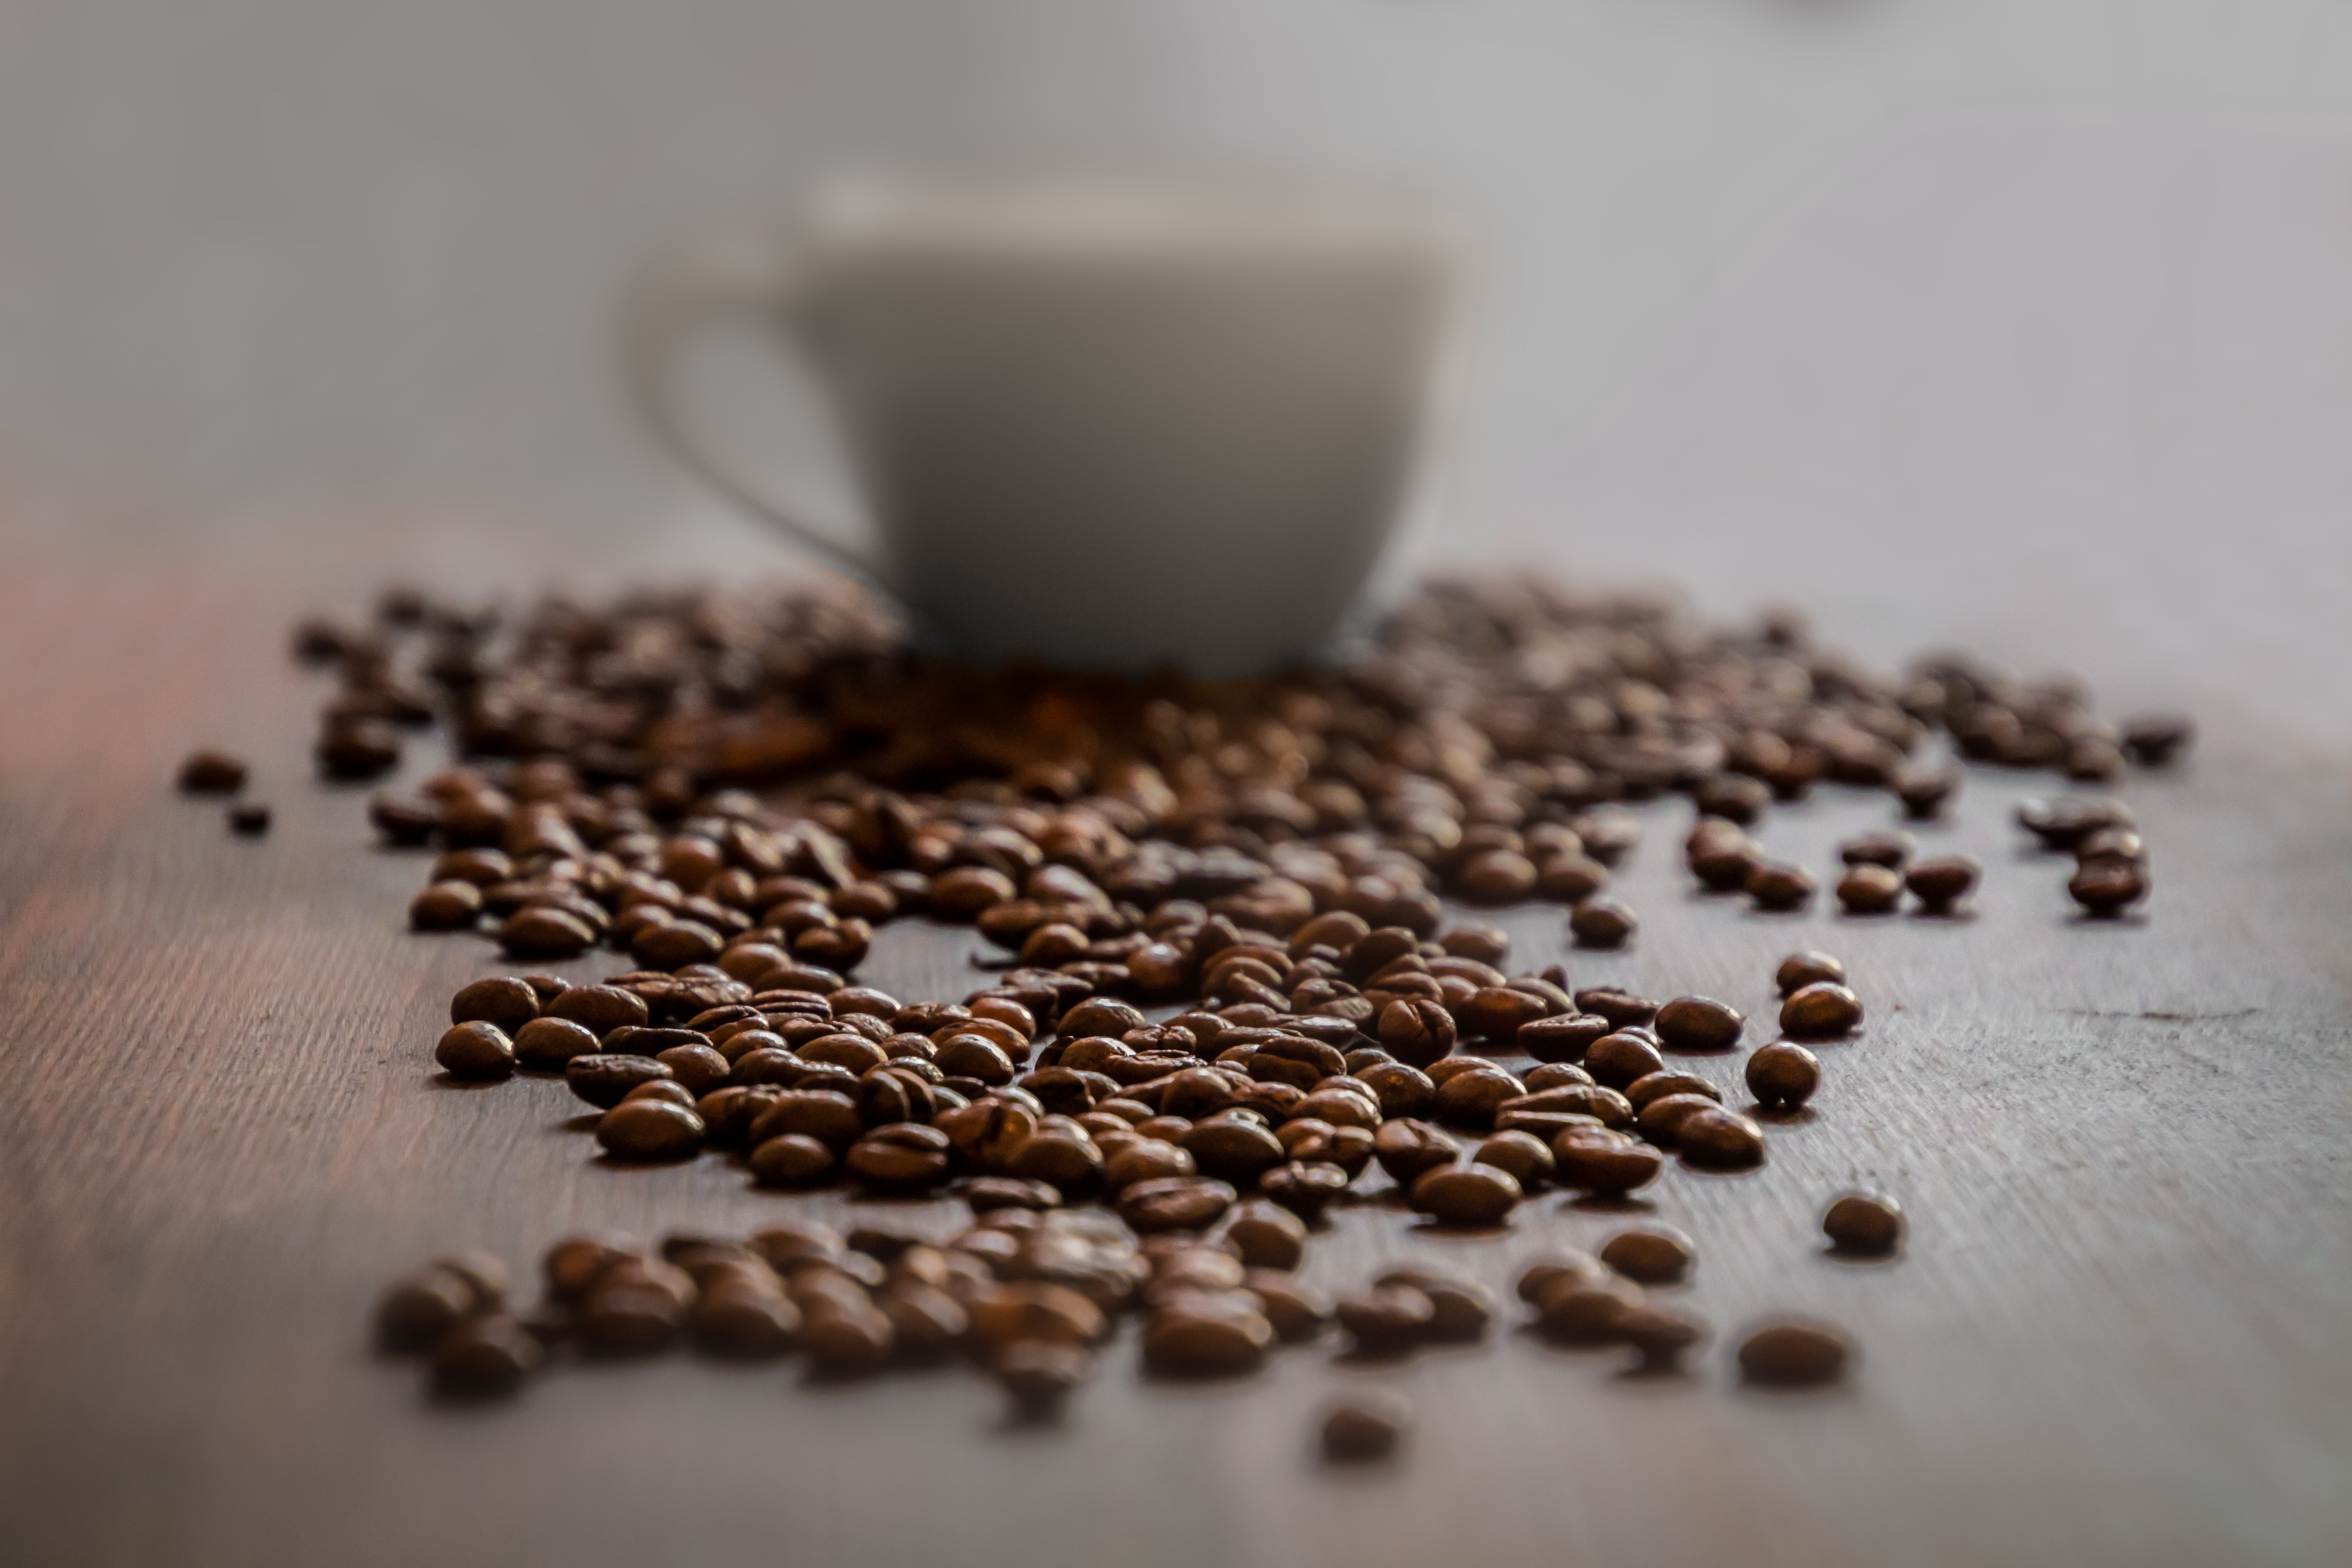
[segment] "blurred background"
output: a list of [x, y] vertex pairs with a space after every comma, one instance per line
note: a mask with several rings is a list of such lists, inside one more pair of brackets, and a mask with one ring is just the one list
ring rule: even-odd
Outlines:
[[1423, 560], [1538, 559], [1613, 579], [1674, 580], [1726, 609], [1785, 596], [1839, 618], [2096, 668], [2105, 639], [2169, 650], [2117, 696], [2190, 701], [2223, 684], [2266, 722], [2352, 745], [2352, 628], [2339, 572], [2303, 570], [2352, 520], [2352, 5], [2331, 0], [0, 0], [0, 458], [19, 484], [136, 501], [183, 528], [402, 507], [630, 531], [713, 510], [632, 426], [613, 374], [611, 317], [620, 284], [662, 239], [724, 217], [786, 213], [838, 170], [1277, 171], [1436, 191], [1465, 216], [1485, 247], [1474, 372]]

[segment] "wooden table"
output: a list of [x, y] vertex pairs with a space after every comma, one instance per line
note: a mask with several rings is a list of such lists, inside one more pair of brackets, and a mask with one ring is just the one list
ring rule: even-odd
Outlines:
[[[2159, 891], [2145, 920], [2090, 924], [2071, 917], [2059, 863], [2025, 851], [2008, 818], [2025, 781], [1972, 773], [1954, 826], [1926, 837], [1984, 858], [1990, 874], [1969, 921], [1760, 916], [1691, 895], [1675, 861], [1685, 809], [1662, 805], [1622, 884], [1647, 923], [1623, 956], [1566, 955], [1577, 980], [1713, 994], [1769, 1017], [1771, 964], [1795, 946], [1843, 953], [1872, 1012], [1864, 1037], [1831, 1047], [1812, 1116], [1772, 1130], [1769, 1167], [1735, 1177], [1669, 1172], [1643, 1209], [1696, 1237], [1701, 1267], [1678, 1299], [1725, 1331], [1769, 1310], [1805, 1310], [1850, 1326], [1865, 1361], [1842, 1392], [1769, 1397], [1737, 1388], [1720, 1337], [1686, 1382], [1626, 1379], [1612, 1354], [1554, 1351], [1507, 1325], [1488, 1344], [1367, 1372], [1302, 1349], [1237, 1387], [1146, 1384], [1124, 1337], [1060, 1429], [1006, 1431], [996, 1391], [961, 1370], [817, 1390], [793, 1367], [729, 1370], [689, 1358], [554, 1372], [509, 1406], [451, 1413], [424, 1400], [415, 1371], [370, 1354], [366, 1317], [383, 1281], [442, 1248], [486, 1245], [525, 1270], [548, 1239], [576, 1228], [725, 1230], [850, 1205], [759, 1192], [720, 1158], [648, 1173], [600, 1165], [560, 1083], [439, 1087], [427, 1057], [456, 985], [498, 966], [487, 943], [401, 930], [418, 858], [371, 847], [360, 792], [313, 784], [305, 759], [315, 687], [283, 657], [285, 627], [300, 609], [357, 605], [391, 567], [446, 581], [529, 586], [548, 570], [591, 585], [636, 563], [684, 572], [766, 559], [740, 535], [579, 543], [457, 523], [229, 530], [198, 545], [133, 523], [13, 517], [0, 536], [0, 978], [8, 1091], [0, 1101], [0, 1563], [393, 1564], [764, 1561], [796, 1564], [1794, 1563], [2311, 1563], [2352, 1562], [2351, 795], [2342, 763], [2220, 704], [2187, 767], [2127, 786], [2154, 848]], [[1470, 1269], [1507, 1297], [1515, 1262], [1549, 1243], [1596, 1244], [1629, 1215], [1532, 1201], [1502, 1241], [1424, 1235], [1394, 1208], [1352, 1208], [1312, 1250], [1309, 1274], [1335, 1289], [1404, 1256]], [[1403, 1388], [1421, 1410], [1410, 1458], [1391, 1470], [1333, 1477], [1311, 1462], [1309, 1426], [1327, 1399], [1370, 1380]], [[247, 752], [278, 822], [248, 843], [168, 785], [178, 757], [200, 742]], [[1824, 1258], [1813, 1225], [1825, 1198], [1854, 1181], [1892, 1190], [1912, 1216], [1908, 1251], [1878, 1267]], [[866, 973], [900, 994], [961, 995], [972, 935], [892, 927]], [[1884, 801], [1836, 792], [1769, 819], [1769, 845], [1821, 867], [1834, 838], [1887, 817]], [[1559, 912], [1529, 908], [1507, 919], [1528, 963], [1564, 956]], [[950, 1226], [960, 1204], [892, 1213]], [[1903, 631], [1892, 601], [1864, 639]]]

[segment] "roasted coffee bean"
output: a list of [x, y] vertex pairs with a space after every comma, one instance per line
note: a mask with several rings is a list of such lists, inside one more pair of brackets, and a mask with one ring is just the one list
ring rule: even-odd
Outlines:
[[1615, 987], [1595, 987], [1578, 991], [1574, 995], [1575, 1005], [1582, 1013], [1598, 1016], [1607, 1020], [1612, 1030], [1650, 1024], [1661, 1005], [1656, 1002]]
[[1378, 1040], [1398, 1061], [1423, 1068], [1452, 1053], [1456, 1038], [1455, 1025], [1450, 1014], [1437, 1002], [1418, 998], [1401, 998], [1388, 1003], [1378, 1016]]
[[1621, 1090], [1646, 1075], [1661, 1070], [1664, 1061], [1656, 1045], [1646, 1035], [1620, 1030], [1595, 1041], [1583, 1058], [1582, 1067], [1602, 1086]]
[[409, 919], [412, 929], [419, 931], [448, 931], [464, 929], [474, 925], [484, 907], [480, 889], [470, 882], [450, 880], [432, 883], [418, 894], [410, 905]]
[[1627, 1087], [1623, 1094], [1637, 1116], [1654, 1100], [1672, 1095], [1697, 1095], [1720, 1102], [1721, 1093], [1707, 1080], [1688, 1073], [1663, 1070], [1644, 1076]]
[[1769, 911], [1783, 912], [1801, 909], [1811, 900], [1817, 885], [1809, 872], [1790, 862], [1770, 862], [1758, 868], [1750, 876], [1745, 889], [1758, 909]]
[[484, 1398], [511, 1395], [541, 1363], [545, 1355], [538, 1341], [509, 1316], [494, 1313], [473, 1317], [447, 1330], [432, 1343], [429, 1359], [436, 1392], [448, 1397]]
[[1516, 1180], [1524, 1192], [1537, 1192], [1550, 1183], [1555, 1163], [1549, 1144], [1542, 1139], [1524, 1131], [1501, 1131], [1486, 1139], [1473, 1153], [1474, 1163], [1507, 1172]]
[[1738, 1042], [1745, 1022], [1744, 1015], [1726, 1004], [1703, 996], [1685, 996], [1667, 1003], [1656, 1013], [1652, 1026], [1665, 1049], [1688, 1052], [1718, 1052], [1729, 1050]]
[[1339, 1164], [1324, 1161], [1294, 1160], [1263, 1173], [1257, 1184], [1263, 1196], [1297, 1215], [1305, 1224], [1316, 1224], [1325, 1209], [1348, 1187], [1351, 1173]]
[[509, 915], [498, 928], [498, 938], [501, 950], [511, 958], [538, 959], [566, 959], [583, 953], [595, 943], [596, 931], [577, 915], [559, 908], [529, 905]]
[[1840, 878], [1833, 891], [1844, 911], [1853, 915], [1876, 915], [1893, 911], [1899, 902], [1905, 884], [1902, 875], [1893, 868], [1872, 863], [1850, 867]]
[[451, 1001], [450, 1016], [453, 1025], [478, 1021], [490, 1023], [510, 1036], [541, 1012], [538, 994], [525, 980], [509, 977], [497, 977], [475, 982], [462, 988]]
[[1864, 1016], [1863, 1004], [1851, 989], [1836, 982], [1818, 981], [1800, 988], [1783, 1001], [1780, 1020], [1782, 1032], [1797, 1038], [1832, 1038], [1845, 1036], [1860, 1026]]
[[1821, 1077], [1818, 1058], [1804, 1047], [1787, 1040], [1763, 1046], [1750, 1055], [1745, 1068], [1745, 1082], [1759, 1102], [1771, 1108], [1788, 1110], [1803, 1105], [1817, 1089]]
[[960, 1193], [975, 1214], [986, 1214], [999, 1210], [1041, 1211], [1056, 1207], [1062, 1203], [1060, 1192], [1049, 1184], [1010, 1177], [978, 1176], [965, 1183]]
[[1981, 871], [1976, 860], [1965, 856], [1950, 856], [1913, 861], [1906, 874], [1906, 885], [1928, 913], [1947, 913], [1975, 889]]
[[1473, 901], [1494, 904], [1515, 902], [1526, 899], [1537, 887], [1538, 874], [1535, 864], [1515, 850], [1494, 849], [1472, 857], [1457, 870], [1455, 883], [1463, 897]]
[[1717, 1169], [1746, 1169], [1763, 1163], [1767, 1152], [1762, 1131], [1753, 1120], [1721, 1108], [1706, 1107], [1684, 1118], [1675, 1130], [1676, 1144], [1683, 1157], [1689, 1163]]
[[1297, 1343], [1314, 1339], [1333, 1318], [1333, 1307], [1329, 1300], [1293, 1274], [1252, 1268], [1244, 1272], [1244, 1288], [1257, 1300], [1259, 1308], [1284, 1343]]
[[1174, 1231], [1199, 1231], [1215, 1224], [1231, 1208], [1237, 1195], [1234, 1186], [1223, 1181], [1190, 1175], [1156, 1178], [1133, 1184], [1118, 1194], [1118, 1211], [1121, 1219], [1139, 1235]]
[[569, 985], [546, 1005], [544, 1011], [549, 1016], [576, 1022], [600, 1037], [622, 1026], [646, 1026], [650, 1022], [648, 1009], [642, 996], [614, 985]]
[[650, 1058], [625, 1054], [599, 1053], [573, 1058], [564, 1068], [566, 1084], [578, 1098], [601, 1110], [609, 1110], [620, 1103], [629, 1091], [646, 1082], [674, 1078], [671, 1068]]
[[1844, 1194], [1832, 1202], [1824, 1214], [1821, 1227], [1837, 1250], [1857, 1256], [1885, 1256], [1902, 1245], [1905, 1225], [1900, 1206], [1891, 1196], [1860, 1192]]
[[1915, 843], [1909, 835], [1895, 830], [1874, 830], [1844, 842], [1839, 846], [1840, 859], [1848, 867], [1873, 865], [1898, 870], [1910, 859], [1915, 851]]
[[1832, 955], [1814, 951], [1803, 951], [1790, 954], [1782, 961], [1776, 972], [1776, 985], [1783, 997], [1810, 984], [1823, 982], [1843, 984], [1847, 977], [1843, 964]]
[[1093, 1355], [1083, 1347], [1035, 1340], [1018, 1340], [1008, 1344], [992, 1358], [992, 1370], [1022, 1417], [1034, 1422], [1055, 1419], [1072, 1394], [1092, 1370]]
[[1590, 1286], [1606, 1284], [1610, 1276], [1602, 1265], [1590, 1254], [1575, 1251], [1551, 1254], [1538, 1258], [1524, 1266], [1516, 1284], [1516, 1293], [1521, 1300], [1530, 1305], [1538, 1305], [1546, 1292], [1565, 1283]]
[[794, 1186], [810, 1184], [832, 1176], [839, 1162], [835, 1153], [826, 1143], [804, 1134], [782, 1133], [761, 1141], [752, 1151], [748, 1162], [754, 1178], [764, 1185]]
[[201, 750], [190, 754], [182, 763], [177, 775], [178, 788], [185, 793], [202, 795], [230, 795], [243, 789], [249, 771], [243, 760], [221, 751]]
[[252, 802], [239, 802], [229, 806], [225, 816], [232, 832], [240, 837], [259, 837], [267, 834], [272, 823], [272, 809], [265, 803]]
[[1636, 1125], [1642, 1137], [1662, 1146], [1673, 1146], [1677, 1141], [1682, 1121], [1697, 1110], [1717, 1108], [1718, 1102], [1714, 1097], [1692, 1093], [1661, 1095], [1646, 1104], [1637, 1116]]
[[510, 1075], [518, 1062], [515, 1047], [503, 1030], [488, 1022], [475, 1021], [454, 1025], [440, 1038], [435, 1051], [436, 1062], [454, 1078], [475, 1080], [495, 1080]]
[[1444, 1226], [1486, 1229], [1504, 1224], [1523, 1194], [1518, 1183], [1506, 1171], [1475, 1163], [1430, 1169], [1414, 1180], [1410, 1190], [1410, 1206]]
[[1619, 1232], [1601, 1247], [1598, 1259], [1622, 1276], [1651, 1288], [1685, 1283], [1696, 1258], [1690, 1238], [1671, 1227], [1660, 1226]]
[[1417, 1290], [1429, 1300], [1432, 1313], [1421, 1334], [1429, 1341], [1467, 1343], [1486, 1337], [1494, 1319], [1494, 1301], [1491, 1293], [1475, 1280], [1414, 1264], [1386, 1268], [1372, 1280], [1375, 1290], [1402, 1287]]
[[698, 1348], [710, 1354], [738, 1360], [768, 1359], [789, 1352], [795, 1346], [802, 1320], [798, 1307], [777, 1287], [761, 1288], [740, 1282], [718, 1288], [706, 1288], [690, 1311], [688, 1325]]
[[471, 1281], [456, 1270], [436, 1265], [390, 1286], [379, 1300], [376, 1315], [377, 1340], [387, 1351], [404, 1352], [425, 1348], [454, 1326], [480, 1310], [478, 1296]]
[[1226, 1242], [1237, 1250], [1242, 1262], [1248, 1268], [1287, 1273], [1296, 1270], [1303, 1260], [1307, 1233], [1306, 1226], [1289, 1211], [1268, 1203], [1254, 1201], [1238, 1210], [1224, 1232]]
[[1521, 1025], [1514, 1039], [1519, 1049], [1539, 1063], [1580, 1062], [1591, 1046], [1613, 1029], [1609, 1020], [1596, 1014], [1578, 1012], [1534, 1019]]
[[1686, 1352], [1706, 1340], [1708, 1331], [1701, 1321], [1646, 1301], [1622, 1309], [1616, 1320], [1616, 1337], [1637, 1352], [1643, 1368], [1654, 1373], [1676, 1370]]
[[1738, 1359], [1743, 1376], [1755, 1384], [1777, 1386], [1815, 1385], [1833, 1382], [1843, 1375], [1852, 1358], [1852, 1345], [1840, 1331], [1823, 1325], [1795, 1321], [1780, 1321], [1749, 1331], [1738, 1348]]
[[1622, 1343], [1633, 1313], [1643, 1304], [1640, 1288], [1620, 1280], [1591, 1281], [1566, 1276], [1546, 1286], [1538, 1300], [1538, 1325], [1548, 1336], [1570, 1344]]
[[931, 1126], [902, 1122], [877, 1128], [855, 1142], [842, 1160], [846, 1172], [867, 1186], [887, 1192], [911, 1193], [923, 1191], [945, 1182], [952, 1172], [951, 1146], [947, 1134]]
[[1693, 802], [1703, 816], [1727, 820], [1743, 826], [1755, 823], [1771, 801], [1769, 790], [1763, 781], [1739, 773], [1717, 773], [1700, 782], [1693, 792]]
[[1361, 1294], [1341, 1299], [1335, 1303], [1335, 1315], [1359, 1354], [1381, 1357], [1405, 1353], [1425, 1340], [1435, 1316], [1435, 1307], [1427, 1295], [1411, 1285], [1396, 1284], [1377, 1287]]
[[572, 1058], [597, 1051], [598, 1037], [581, 1025], [562, 1017], [542, 1016], [525, 1023], [513, 1037], [514, 1058], [523, 1067], [542, 1071], [561, 1071]]
[[690, 1158], [699, 1151], [705, 1128], [701, 1119], [691, 1110], [656, 1099], [625, 1099], [600, 1117], [594, 1134], [600, 1146], [616, 1161], [659, 1162]]
[[2163, 767], [2172, 762], [2193, 741], [2194, 726], [2188, 717], [2177, 715], [2148, 715], [2127, 720], [2122, 727], [2122, 745], [2133, 761], [2147, 767]]
[[1182, 1136], [1181, 1144], [1202, 1174], [1240, 1186], [1254, 1185], [1261, 1174], [1284, 1162], [1287, 1154], [1276, 1136], [1261, 1122], [1238, 1117], [1234, 1119], [1213, 1118], [1199, 1122]]
[[1579, 945], [1597, 949], [1615, 949], [1622, 946], [1634, 935], [1639, 924], [1632, 910], [1614, 900], [1594, 897], [1577, 906], [1570, 919], [1570, 929]]
[[810, 1313], [803, 1321], [799, 1340], [815, 1370], [823, 1375], [843, 1378], [866, 1376], [880, 1372], [889, 1364], [896, 1349], [896, 1332], [891, 1319], [877, 1307], [856, 1308], [842, 1306]]
[[1142, 1328], [1141, 1347], [1146, 1365], [1157, 1374], [1176, 1377], [1227, 1377], [1257, 1371], [1275, 1339], [1273, 1329], [1262, 1313], [1207, 1305], [1204, 1299], [1188, 1298], [1154, 1311]]
[[876, 1298], [876, 1303], [893, 1328], [893, 1352], [901, 1360], [915, 1363], [933, 1363], [946, 1358], [964, 1341], [970, 1324], [965, 1310], [946, 1290], [909, 1279], [896, 1279]]
[[1923, 820], [1936, 818], [1961, 785], [1959, 772], [1948, 766], [1906, 766], [1897, 771], [1893, 781], [1894, 790], [1910, 817]]
[[1401, 1397], [1380, 1391], [1368, 1391], [1331, 1408], [1323, 1417], [1318, 1434], [1323, 1457], [1330, 1462], [1348, 1465], [1375, 1463], [1390, 1459], [1402, 1444], [1411, 1424], [1411, 1408]]
[[2086, 795], [2068, 795], [2047, 800], [2030, 799], [2018, 805], [2015, 819], [2051, 849], [2069, 850], [2092, 833], [2105, 828], [2136, 826], [2134, 816], [2121, 802], [2107, 797]]
[[2111, 918], [2147, 896], [2149, 882], [2143, 864], [2125, 859], [2097, 859], [2083, 862], [2070, 878], [2066, 888], [2071, 897], [2095, 918]]

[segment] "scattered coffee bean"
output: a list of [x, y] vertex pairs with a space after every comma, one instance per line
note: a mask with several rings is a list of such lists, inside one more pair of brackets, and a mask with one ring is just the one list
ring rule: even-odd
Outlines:
[[1507, 1171], [1474, 1163], [1427, 1170], [1413, 1182], [1411, 1190], [1411, 1206], [1443, 1226], [1465, 1228], [1489, 1228], [1505, 1223], [1523, 1194], [1519, 1184]]
[[2139, 862], [2122, 859], [2094, 859], [2082, 863], [2070, 878], [2066, 888], [2071, 897], [2092, 917], [2111, 918], [2147, 896], [2148, 882], [2145, 868]]
[[256, 802], [241, 802], [227, 807], [226, 819], [232, 833], [243, 837], [258, 837], [268, 834], [272, 823], [272, 811], [267, 804]]
[[1807, 985], [1822, 982], [1843, 984], [1848, 977], [1841, 961], [1827, 953], [1812, 951], [1803, 951], [1790, 954], [1783, 960], [1776, 972], [1776, 984], [1780, 994], [1784, 997]]
[[1856, 994], [1843, 984], [1830, 981], [1818, 981], [1803, 986], [1785, 997], [1779, 1020], [1783, 1033], [1798, 1038], [1835, 1038], [1850, 1034], [1864, 1019], [1864, 1006]]
[[1584, 1057], [1582, 1066], [1600, 1085], [1621, 1090], [1642, 1078], [1663, 1069], [1664, 1060], [1657, 1045], [1648, 1035], [1629, 1029], [1612, 1033], [1594, 1042]]
[[2191, 721], [2183, 715], [2153, 715], [2126, 720], [2122, 728], [2123, 746], [2133, 761], [2149, 768], [2168, 766], [2191, 742], [2195, 731]]
[[1570, 928], [1579, 945], [1599, 949], [1620, 948], [1633, 936], [1639, 925], [1633, 911], [1623, 905], [1609, 899], [1593, 898], [1576, 907], [1570, 919]]
[[540, 1343], [512, 1319], [494, 1313], [471, 1318], [449, 1329], [433, 1342], [429, 1353], [436, 1388], [445, 1395], [465, 1398], [498, 1397], [514, 1393], [545, 1358]]
[[1363, 1293], [1341, 1299], [1335, 1305], [1336, 1319], [1350, 1336], [1354, 1349], [1360, 1354], [1376, 1357], [1401, 1355], [1420, 1345], [1428, 1336], [1437, 1310], [1427, 1294], [1409, 1283], [1378, 1286]]
[[1811, 899], [1817, 887], [1811, 876], [1800, 866], [1784, 862], [1773, 862], [1759, 867], [1748, 879], [1746, 889], [1758, 909], [1782, 913], [1803, 908]]
[[1658, 1011], [1652, 1026], [1665, 1048], [1677, 1051], [1708, 1053], [1730, 1050], [1738, 1042], [1745, 1022], [1744, 1015], [1726, 1004], [1703, 996], [1685, 996], [1664, 1004]]
[[1848, 867], [1873, 865], [1900, 871], [1915, 853], [1915, 844], [1910, 835], [1895, 830], [1874, 830], [1844, 842], [1839, 847], [1840, 859]]
[[1900, 1207], [1893, 1198], [1870, 1193], [1848, 1193], [1834, 1200], [1824, 1213], [1822, 1230], [1838, 1250], [1859, 1256], [1883, 1256], [1895, 1250], [1902, 1242], [1905, 1226]]
[[1411, 1425], [1411, 1407], [1395, 1395], [1370, 1394], [1357, 1396], [1328, 1410], [1320, 1427], [1320, 1447], [1325, 1458], [1337, 1464], [1368, 1464], [1390, 1459], [1400, 1447]]
[[201, 750], [190, 754], [182, 763], [177, 777], [178, 788], [184, 793], [203, 795], [230, 795], [243, 789], [248, 775], [247, 764], [241, 759], [219, 751]]
[[1853, 1355], [1850, 1342], [1833, 1328], [1795, 1321], [1772, 1323], [1751, 1331], [1740, 1344], [1737, 1357], [1743, 1375], [1750, 1382], [1771, 1386], [1801, 1386], [1832, 1383], [1843, 1376]]
[[1762, 1046], [1750, 1055], [1745, 1068], [1745, 1082], [1759, 1102], [1777, 1110], [1792, 1110], [1804, 1104], [1817, 1089], [1821, 1077], [1818, 1058], [1804, 1047], [1786, 1040]]
[[1851, 867], [1840, 878], [1833, 891], [1841, 905], [1848, 914], [1867, 916], [1891, 912], [1897, 907], [1905, 886], [1905, 878], [1895, 869], [1872, 863]]
[[505, 1078], [513, 1071], [517, 1061], [515, 1047], [503, 1030], [486, 1021], [471, 1021], [452, 1026], [441, 1037], [434, 1052], [436, 1062], [454, 1078], [475, 1080], [491, 1080]]
[[1761, 1128], [1750, 1118], [1712, 1106], [1694, 1110], [1681, 1121], [1675, 1130], [1676, 1146], [1686, 1163], [1714, 1169], [1746, 1169], [1763, 1163], [1767, 1151]]
[[1689, 1237], [1667, 1226], [1654, 1226], [1620, 1232], [1604, 1244], [1598, 1255], [1601, 1262], [1621, 1275], [1648, 1287], [1676, 1285], [1686, 1281], [1696, 1258]]
[[1965, 856], [1950, 856], [1913, 861], [1906, 875], [1906, 884], [1927, 914], [1947, 914], [1975, 889], [1981, 871], [1976, 860]]

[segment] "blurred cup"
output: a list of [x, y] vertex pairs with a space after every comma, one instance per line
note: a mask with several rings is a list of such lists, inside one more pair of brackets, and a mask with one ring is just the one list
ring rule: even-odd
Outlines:
[[[1213, 677], [1268, 670], [1314, 657], [1358, 601], [1406, 502], [1447, 354], [1459, 265], [1450, 231], [1424, 212], [1373, 203], [1180, 187], [1002, 184], [842, 192], [786, 237], [724, 238], [685, 247], [653, 267], [631, 299], [624, 327], [631, 387], [651, 427], [700, 477], [823, 559], [877, 585], [964, 657], [1138, 672], [1170, 663]], [[870, 520], [869, 540], [850, 543], [816, 529], [722, 458], [686, 418], [674, 374], [683, 346], [722, 318], [758, 324], [803, 363], [824, 397]]]

